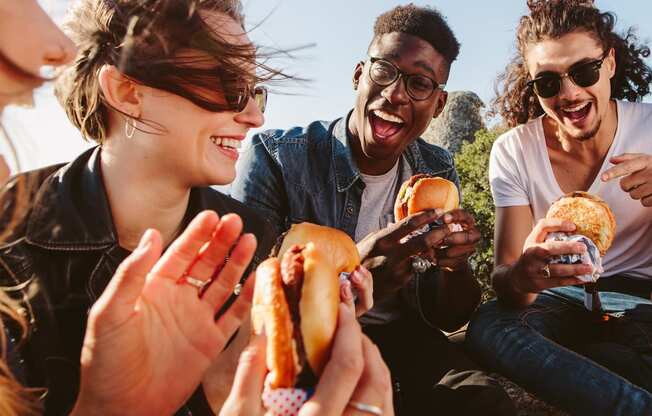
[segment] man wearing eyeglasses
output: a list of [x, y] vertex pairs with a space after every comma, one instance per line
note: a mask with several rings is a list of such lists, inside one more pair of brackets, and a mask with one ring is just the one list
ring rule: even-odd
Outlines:
[[[456, 345], [451, 344], [441, 330], [453, 331], [465, 324], [480, 300], [480, 290], [467, 261], [480, 237], [473, 218], [461, 209], [444, 214], [432, 211], [424, 212], [393, 225], [393, 206], [401, 184], [415, 174], [432, 174], [460, 184], [451, 155], [443, 149], [429, 144], [419, 138], [434, 117], [438, 117], [446, 102], [445, 84], [451, 64], [458, 56], [459, 44], [443, 17], [434, 9], [409, 5], [395, 8], [377, 18], [367, 57], [356, 65], [353, 75], [356, 102], [352, 111], [334, 122], [315, 122], [304, 128], [269, 131], [253, 137], [253, 149], [244, 152], [237, 178], [232, 187], [232, 195], [246, 204], [258, 209], [270, 220], [280, 235], [294, 223], [306, 221], [342, 229], [356, 240], [364, 263], [373, 273], [375, 307], [360, 319], [365, 331], [377, 343], [393, 375], [396, 407], [399, 414], [514, 414], [513, 406], [504, 391], [484, 374], [473, 370], [474, 366]], [[464, 231], [451, 233], [445, 224], [405, 242], [405, 236], [437, 220], [465, 224]], [[413, 265], [416, 254], [427, 257], [438, 265], [416, 271]]]
[[[515, 127], [497, 139], [491, 153], [489, 175], [496, 208], [494, 288], [500, 300], [483, 305], [471, 323], [466, 342], [482, 361], [557, 406], [575, 415], [651, 415], [652, 407], [652, 229], [652, 105], [625, 101], [638, 101], [649, 92], [652, 70], [643, 60], [650, 51], [629, 32], [624, 38], [614, 33], [615, 15], [599, 11], [589, 0], [529, 1], [530, 15], [523, 17], [517, 30], [517, 55], [508, 67], [496, 109], [510, 126]], [[573, 233], [576, 224], [544, 218], [550, 205], [564, 194], [583, 190], [605, 200], [615, 215], [617, 226], [614, 242], [602, 260], [603, 273], [596, 283], [599, 295], [585, 295], [579, 276], [593, 273], [592, 266], [585, 264], [549, 264], [554, 256], [585, 253], [587, 246], [569, 241], [547, 241], [549, 232]]]

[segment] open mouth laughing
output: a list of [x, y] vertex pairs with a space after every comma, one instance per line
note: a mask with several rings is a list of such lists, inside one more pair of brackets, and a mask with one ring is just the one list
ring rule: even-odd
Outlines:
[[588, 116], [593, 106], [592, 102], [588, 101], [583, 103], [577, 104], [570, 106], [562, 107], [559, 112], [562, 116], [570, 121], [574, 124], [578, 124], [583, 122]]
[[383, 141], [390, 139], [401, 131], [405, 125], [405, 121], [399, 116], [383, 110], [371, 110], [369, 113], [369, 119], [372, 131], [376, 139]]

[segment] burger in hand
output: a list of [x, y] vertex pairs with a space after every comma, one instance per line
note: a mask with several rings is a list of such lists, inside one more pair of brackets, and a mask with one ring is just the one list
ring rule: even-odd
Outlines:
[[412, 176], [409, 180], [404, 182], [400, 188], [394, 208], [395, 221], [398, 222], [410, 215], [416, 213], [429, 209], [441, 209], [445, 212], [458, 208], [459, 204], [459, 194], [456, 185], [452, 182], [443, 178], [422, 174]]
[[271, 414], [296, 414], [301, 405], [309, 398], [329, 358], [338, 317], [338, 307], [340, 300], [340, 273], [350, 273], [359, 265], [360, 259], [356, 246], [349, 236], [339, 230], [307, 223], [293, 226], [285, 236], [278, 252], [278, 257], [270, 257], [257, 267], [252, 312], [252, 322], [255, 333], [264, 333], [267, 338], [266, 360], [268, 370], [262, 402]]
[[563, 255], [553, 259], [552, 263], [565, 264], [590, 264], [594, 267], [591, 275], [577, 276], [586, 283], [595, 282], [603, 271], [602, 266], [602, 259], [611, 245], [615, 236], [616, 224], [614, 215], [605, 201], [598, 197], [585, 192], [576, 191], [565, 195], [551, 205], [545, 217], [567, 220], [574, 223], [576, 227], [575, 233], [571, 235], [557, 232], [548, 234], [545, 241], [579, 241], [587, 246], [587, 252], [583, 255]]

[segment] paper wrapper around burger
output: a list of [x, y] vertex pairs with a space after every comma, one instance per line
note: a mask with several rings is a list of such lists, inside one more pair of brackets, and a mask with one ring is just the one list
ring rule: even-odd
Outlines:
[[277, 416], [296, 416], [305, 402], [308, 401], [314, 392], [314, 389], [288, 388], [281, 388], [273, 389], [269, 386], [269, 382], [266, 380], [262, 396], [263, 405], [267, 411], [266, 415]]
[[593, 241], [583, 235], [573, 234], [557, 233], [549, 233], [545, 241], [566, 241], [583, 243], [587, 247], [587, 251], [582, 254], [567, 254], [555, 257], [551, 260], [550, 264], [587, 264], [591, 265], [593, 269], [592, 273], [579, 276], [575, 276], [586, 283], [594, 283], [604, 271], [602, 267], [602, 257], [597, 247]]
[[586, 253], [561, 255], [552, 259], [551, 264], [590, 264], [593, 270], [591, 274], [576, 276], [585, 283], [585, 307], [592, 311], [599, 311], [601, 307], [599, 295], [595, 283], [599, 277], [604, 271], [602, 267], [602, 258], [613, 242], [616, 226], [614, 215], [606, 203], [599, 197], [583, 192], [573, 192], [563, 196], [549, 208], [546, 218], [556, 218], [566, 220], [574, 223], [576, 227], [574, 234], [559, 233], [551, 233], [546, 237], [546, 241], [575, 241], [583, 243], [587, 248]]

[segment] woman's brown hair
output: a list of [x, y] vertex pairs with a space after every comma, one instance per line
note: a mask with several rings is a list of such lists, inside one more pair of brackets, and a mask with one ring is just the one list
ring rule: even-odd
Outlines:
[[595, 7], [592, 0], [527, 0], [531, 14], [521, 17], [517, 30], [517, 52], [508, 65], [504, 73], [499, 76], [496, 91], [497, 95], [492, 104], [492, 113], [500, 115], [508, 126], [513, 127], [526, 122], [543, 114], [538, 98], [527, 84], [529, 75], [524, 58], [526, 51], [529, 46], [546, 39], [557, 39], [569, 33], [580, 31], [585, 31], [595, 38], [603, 48], [605, 52], [613, 48], [615, 52], [616, 72], [611, 81], [611, 98], [632, 101], [639, 101], [650, 92], [650, 84], [652, 80], [652, 70], [644, 61], [650, 54], [649, 46], [639, 44], [634, 29], [630, 27], [623, 36], [614, 32], [616, 17], [613, 13], [601, 11]]
[[[114, 65], [123, 74], [136, 82], [176, 94], [209, 111], [233, 110], [234, 105], [230, 102], [256, 83], [290, 77], [266, 65], [264, 56], [251, 45], [235, 45], [209, 26], [204, 19], [206, 13], [215, 12], [229, 16], [244, 27], [244, 21], [239, 0], [80, 0], [72, 11], [67, 27], [68, 33], [78, 47], [78, 57], [72, 66], [65, 71], [56, 83], [55, 92], [71, 121], [81, 132], [84, 138], [101, 143], [107, 138], [109, 106], [104, 99], [99, 85], [98, 74], [103, 65]], [[186, 50], [200, 51], [201, 55], [189, 57], [177, 53]], [[139, 121], [155, 131], [163, 128], [145, 120]], [[216, 100], [216, 92], [225, 99]], [[251, 68], [256, 68], [255, 75], [251, 74]]]

